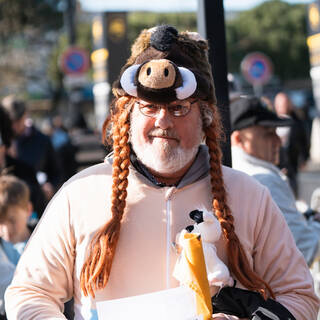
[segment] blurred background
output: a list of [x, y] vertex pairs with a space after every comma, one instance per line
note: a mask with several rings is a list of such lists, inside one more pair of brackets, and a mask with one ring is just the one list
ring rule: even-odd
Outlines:
[[[93, 85], [98, 76], [93, 68], [92, 53], [99, 46], [98, 41], [111, 43], [110, 39], [101, 39], [103, 31], [109, 33], [104, 37], [112, 37], [113, 42], [122, 42], [120, 55], [112, 57], [108, 48], [107, 59], [120, 58], [117, 67], [121, 65], [128, 55], [131, 43], [141, 29], [161, 23], [173, 24], [179, 29], [197, 30], [197, 1], [183, 1], [191, 5], [185, 5], [186, 12], [144, 12], [134, 11], [134, 6], [130, 5], [130, 12], [122, 12], [115, 18], [117, 12], [109, 11], [102, 23], [109, 23], [108, 30], [102, 30], [97, 19], [100, 15], [94, 10], [103, 10], [100, 1], [52, 0], [27, 0], [23, 2], [16, 0], [0, 0], [0, 99], [12, 93], [28, 101], [29, 108], [36, 118], [42, 118], [58, 112], [65, 113], [70, 101], [81, 104], [81, 111], [91, 127], [95, 128]], [[309, 117], [314, 117], [316, 113], [312, 90], [309, 53], [307, 44], [308, 30], [308, 7], [311, 1], [296, 1], [288, 2], [276, 0], [270, 1], [238, 1], [224, 0], [228, 75], [231, 91], [252, 92], [253, 87], [242, 75], [240, 65], [246, 55], [252, 52], [260, 51], [269, 57], [273, 66], [272, 76], [262, 91], [272, 97], [279, 89], [288, 91], [296, 107], [307, 111]], [[81, 66], [68, 67], [69, 59], [89, 59], [85, 62], [78, 61]], [[83, 50], [77, 58], [74, 52], [66, 52], [69, 47], [76, 47]], [[119, 71], [110, 70], [110, 83]], [[103, 60], [103, 51], [94, 58]], [[137, 4], [137, 10], [141, 9]]]

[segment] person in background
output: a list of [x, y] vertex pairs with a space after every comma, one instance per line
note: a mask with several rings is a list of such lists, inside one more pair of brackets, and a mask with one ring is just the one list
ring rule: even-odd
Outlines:
[[[280, 211], [273, 201], [267, 189], [248, 176], [238, 171], [222, 166], [220, 144], [221, 128], [208, 54], [208, 43], [196, 33], [184, 32], [180, 33], [173, 27], [165, 25], [142, 31], [132, 48], [132, 53], [113, 87], [114, 100], [110, 114], [103, 127], [103, 138], [113, 142], [113, 153], [102, 163], [83, 170], [66, 182], [50, 203], [20, 260], [14, 278], [5, 295], [6, 309], [9, 319], [62, 319], [63, 302], [74, 296], [75, 319], [97, 319], [96, 303], [178, 287], [179, 283], [172, 275], [178, 256], [174, 243], [177, 234], [193, 222], [189, 215], [191, 211], [203, 207], [218, 219], [223, 232], [216, 244], [218, 256], [227, 266], [236, 282], [236, 286], [282, 306], [292, 319], [307, 320], [316, 318], [319, 302], [314, 292], [312, 278], [305, 262]], [[219, 311], [214, 307], [213, 319], [237, 319], [250, 317]], [[222, 295], [220, 288], [212, 286], [212, 295]]]
[[55, 152], [49, 137], [45, 135], [36, 128], [28, 116], [26, 105], [23, 101], [19, 100], [12, 96], [7, 96], [1, 101], [5, 109], [6, 109], [10, 116], [15, 137], [14, 143], [16, 158], [24, 162], [33, 168], [36, 172], [38, 180], [42, 187], [43, 191], [46, 196], [47, 200], [50, 200], [60, 185], [61, 181], [61, 177], [60, 168], [58, 164], [56, 152]]
[[[318, 214], [320, 215], [320, 187], [318, 187], [312, 192], [310, 204], [310, 208], [316, 213], [313, 214]], [[319, 218], [320, 221], [320, 216]]]
[[27, 242], [32, 232], [32, 227], [28, 223], [30, 217], [32, 212], [32, 205], [30, 201], [30, 193], [27, 185], [21, 180], [13, 176], [2, 175], [0, 178], [0, 268], [0, 314], [4, 317], [5, 313], [4, 306], [4, 293], [7, 287], [11, 282], [15, 268]]
[[320, 224], [318, 220], [313, 218], [307, 219], [297, 210], [293, 193], [289, 185], [287, 177], [277, 166], [279, 162], [281, 142], [276, 132], [276, 128], [288, 126], [292, 124], [291, 119], [285, 118], [280, 118], [273, 112], [264, 107], [259, 98], [255, 97], [244, 96], [230, 104], [231, 125], [232, 131], [231, 137], [232, 153], [232, 160], [233, 168], [248, 174], [254, 178], [269, 189], [272, 197], [282, 212], [295, 239], [297, 246], [302, 253], [309, 267], [315, 259], [320, 257]]
[[61, 177], [63, 182], [67, 181], [70, 177], [77, 173], [78, 165], [76, 159], [76, 154], [78, 149], [71, 140], [70, 134], [65, 126], [64, 127], [62, 116], [60, 115], [54, 115], [50, 121], [48, 133], [51, 139], [52, 144], [57, 154], [57, 158], [60, 164]]
[[290, 184], [296, 198], [298, 194], [297, 175], [299, 168], [303, 168], [309, 156], [309, 149], [310, 145], [306, 127], [301, 119], [297, 115], [294, 109], [294, 107], [288, 95], [284, 92], [280, 92], [275, 96], [274, 105], [275, 110], [278, 116], [283, 117], [289, 117], [292, 121], [292, 125], [283, 129], [279, 128], [277, 132], [281, 139], [281, 145], [279, 168], [284, 170], [289, 179]]
[[11, 122], [9, 115], [5, 109], [0, 105], [0, 174], [8, 174], [13, 175], [17, 177], [26, 182], [31, 192], [31, 201], [33, 205], [34, 213], [33, 212], [34, 218], [38, 220], [41, 216], [45, 208], [47, 202], [45, 198], [44, 194], [38, 182], [34, 169], [20, 160], [15, 158], [10, 155], [8, 151], [10, 150], [12, 140], [14, 135]]

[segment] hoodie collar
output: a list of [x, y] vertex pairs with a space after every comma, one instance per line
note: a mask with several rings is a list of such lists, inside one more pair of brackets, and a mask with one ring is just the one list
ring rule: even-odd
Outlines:
[[[193, 163], [186, 173], [182, 178], [175, 186], [178, 189], [182, 188], [187, 185], [191, 184], [203, 178], [208, 175], [209, 171], [209, 158], [208, 149], [206, 145], [200, 145], [198, 152], [195, 159]], [[147, 178], [154, 186], [161, 187], [166, 187], [166, 185], [157, 181], [155, 177], [151, 174], [145, 165], [138, 159], [136, 155], [131, 148], [131, 152], [130, 157], [131, 163], [136, 170], [141, 174]]]

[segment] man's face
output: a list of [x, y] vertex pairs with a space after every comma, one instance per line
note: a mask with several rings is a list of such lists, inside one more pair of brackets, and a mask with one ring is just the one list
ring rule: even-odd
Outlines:
[[27, 113], [25, 113], [21, 118], [17, 120], [12, 122], [12, 128], [16, 136], [20, 136], [24, 131], [26, 126], [25, 127], [25, 123], [27, 118]]
[[276, 133], [275, 128], [266, 127], [260, 126], [254, 126], [240, 130], [240, 143], [243, 150], [247, 153], [255, 157], [271, 163], [275, 165], [279, 164], [279, 155], [281, 143], [280, 139]]
[[[140, 108], [149, 104], [142, 100], [137, 100], [137, 103], [134, 104], [131, 116], [131, 143], [136, 154], [140, 161], [150, 169], [163, 175], [173, 173], [192, 163], [196, 155], [203, 136], [201, 115], [199, 110], [198, 103], [193, 103], [188, 114], [182, 117], [176, 117], [169, 112], [164, 104], [155, 117], [149, 117], [141, 113]], [[175, 101], [171, 105], [179, 104], [179, 101]]]
[[0, 237], [9, 242], [14, 243], [20, 242], [26, 240], [26, 233], [28, 232], [27, 223], [28, 219], [30, 215], [30, 207], [24, 208], [19, 207], [21, 206], [13, 206], [8, 209], [7, 215], [4, 220], [0, 222]]
[[284, 94], [280, 93], [276, 96], [274, 104], [276, 112], [279, 115], [289, 115], [292, 110], [292, 104], [288, 96]]

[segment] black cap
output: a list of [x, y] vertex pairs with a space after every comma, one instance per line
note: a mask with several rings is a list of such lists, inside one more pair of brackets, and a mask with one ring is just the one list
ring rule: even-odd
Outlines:
[[288, 126], [292, 125], [292, 120], [288, 118], [281, 118], [277, 116], [277, 114], [269, 110], [259, 98], [251, 96], [242, 96], [230, 104], [231, 131], [239, 130], [257, 125], [268, 127], [275, 127]]

